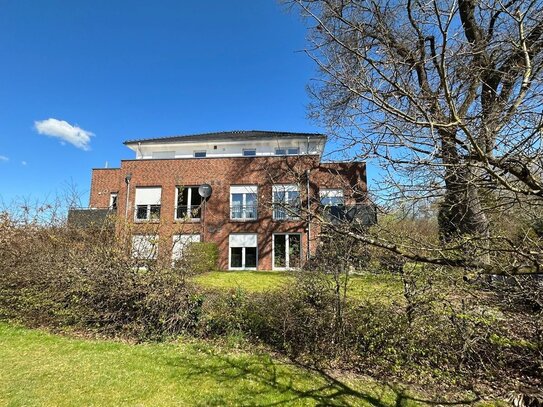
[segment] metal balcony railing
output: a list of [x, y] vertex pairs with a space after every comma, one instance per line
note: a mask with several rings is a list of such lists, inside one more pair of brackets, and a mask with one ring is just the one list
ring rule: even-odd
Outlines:
[[370, 226], [377, 223], [377, 215], [375, 206], [371, 204], [356, 204], [354, 205], [347, 205], [331, 206], [329, 205], [321, 206], [321, 211], [323, 214], [324, 218], [334, 224], [347, 223], [356, 223], [362, 226]]
[[301, 207], [299, 202], [295, 202], [293, 203], [274, 203], [273, 208], [273, 220], [295, 220], [300, 218]]
[[156, 221], [160, 220], [161, 205], [154, 205], [148, 204], [150, 205], [136, 205], [135, 214], [135, 220], [139, 222], [146, 221]]
[[236, 220], [256, 220], [258, 216], [257, 205], [253, 204], [248, 205], [231, 205], [230, 215], [231, 219]]
[[178, 205], [175, 209], [175, 219], [180, 220], [186, 219], [194, 221], [199, 221], [201, 217], [201, 206]]

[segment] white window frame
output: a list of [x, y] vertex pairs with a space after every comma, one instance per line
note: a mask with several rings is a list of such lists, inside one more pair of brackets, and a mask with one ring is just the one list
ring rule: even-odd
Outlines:
[[[276, 218], [276, 209], [275, 204], [280, 203], [284, 205], [290, 201], [290, 192], [297, 192], [300, 203], [301, 205], [301, 199], [300, 188], [295, 184], [277, 184], [272, 186], [272, 202], [273, 220], [280, 221], [299, 220], [301, 216], [297, 216], [290, 214], [288, 208], [279, 206], [279, 209], [285, 212], [285, 218]], [[276, 192], [284, 192], [284, 201], [280, 202], [276, 202]]]
[[[242, 155], [245, 157], [255, 157], [257, 154], [257, 149], [255, 148], [246, 148], [242, 149]], [[246, 154], [246, 152], [253, 152], [254, 150], [254, 154]]]
[[[259, 261], [258, 238], [258, 234], [254, 233], [234, 233], [229, 235], [228, 256], [228, 270], [257, 270]], [[235, 245], [233, 247], [231, 241], [233, 236], [239, 237], [243, 236], [248, 237], [248, 236], [253, 237], [254, 235], [255, 242], [255, 246], [245, 246]], [[232, 259], [231, 260], [232, 254], [232, 248], [242, 248], [242, 267], [232, 267], [231, 263]], [[246, 248], [254, 248], [256, 249], [256, 267], [245, 267], [246, 259]]]
[[[230, 220], [237, 221], [253, 221], [258, 219], [258, 185], [246, 185], [244, 186], [230, 186]], [[246, 210], [245, 208], [247, 204], [247, 194], [256, 194], [256, 199], [255, 206], [256, 204], [255, 212], [256, 216], [249, 218], [245, 216]], [[233, 194], [242, 194], [242, 218], [233, 218]]]
[[[158, 256], [159, 244], [159, 235], [153, 234], [134, 234], [132, 236], [131, 257], [137, 260], [156, 260]], [[152, 246], [150, 250], [150, 255], [145, 257], [134, 256], [136, 251], [134, 247], [136, 243], [135, 240], [139, 238], [142, 239], [146, 239], [150, 244]], [[140, 245], [143, 243], [141, 241], [137, 243]], [[154, 240], [154, 243], [151, 242], [151, 239]]]
[[114, 200], [115, 202], [116, 210], [118, 207], [118, 192], [111, 192], [110, 194], [109, 205], [109, 209], [111, 210], [115, 209], [113, 207]]
[[177, 209], [179, 205], [178, 198], [180, 191], [178, 190], [188, 188], [187, 201], [187, 214], [191, 214], [192, 208], [192, 203], [191, 205], [192, 197], [192, 193], [197, 190], [198, 186], [192, 185], [188, 185], [186, 186], [176, 186], [175, 192], [175, 196], [174, 219], [177, 220], [189, 220], [194, 222], [198, 222], [202, 219], [199, 217], [194, 217], [190, 216], [182, 217], [181, 218], [177, 217]]
[[[272, 270], [279, 270], [277, 271], [286, 270], [293, 270], [297, 267], [290, 267], [290, 235], [295, 235], [299, 236], [300, 248], [300, 265], [303, 258], [303, 254], [302, 235], [301, 233], [272, 233]], [[286, 267], [275, 267], [275, 235], [281, 235], [285, 236], [285, 261]]]
[[337, 206], [335, 205], [323, 205], [322, 202], [323, 198], [337, 198], [341, 197], [342, 201], [341, 205], [345, 205], [345, 200], [344, 193], [343, 189], [339, 188], [323, 188], [319, 190], [319, 202], [321, 206]]
[[[136, 222], [159, 222], [160, 220], [162, 208], [161, 202], [162, 194], [162, 187], [152, 186], [149, 187], [145, 186], [136, 187], [135, 191], [134, 220]], [[145, 189], [160, 189], [160, 198], [155, 203], [145, 201], [143, 202], [138, 202], [138, 190], [142, 190]], [[159, 210], [158, 219], [151, 219], [151, 206], [158, 206]], [[137, 218], [138, 212], [138, 207], [145, 206], [146, 208], [146, 218]]]
[[[172, 260], [173, 262], [182, 260], [184, 255], [184, 251], [186, 250], [186, 246], [192, 243], [197, 243], [201, 242], [201, 234], [174, 234], [172, 237]], [[178, 246], [180, 243], [181, 247]]]
[[[193, 157], [196, 158], [206, 158], [207, 156], [207, 150], [198, 150], [193, 152]], [[198, 157], [197, 154], [203, 154], [203, 156]]]

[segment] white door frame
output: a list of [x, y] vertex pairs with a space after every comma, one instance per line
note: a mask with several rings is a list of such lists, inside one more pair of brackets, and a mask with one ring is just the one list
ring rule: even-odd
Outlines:
[[[294, 267], [290, 267], [290, 240], [289, 235], [298, 235], [300, 239], [299, 238], [300, 246], [300, 262], [303, 257], [302, 254], [302, 233], [272, 233], [272, 269], [280, 271], [296, 269]], [[275, 235], [285, 235], [285, 267], [275, 267]]]

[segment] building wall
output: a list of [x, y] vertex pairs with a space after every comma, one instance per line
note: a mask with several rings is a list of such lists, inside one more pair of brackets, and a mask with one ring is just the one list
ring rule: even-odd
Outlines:
[[[222, 269], [228, 269], [229, 237], [230, 233], [258, 233], [258, 270], [272, 270], [272, 233], [302, 233], [302, 254], [305, 258], [308, 239], [305, 223], [298, 220], [284, 221], [272, 220], [272, 184], [299, 184], [303, 207], [307, 202], [307, 185], [306, 170], [309, 170], [309, 194], [314, 206], [318, 200], [318, 188], [340, 188], [344, 190], [346, 203], [351, 204], [366, 200], [366, 176], [364, 163], [348, 163], [320, 164], [317, 156], [301, 156], [297, 157], [218, 158], [126, 160], [122, 161], [120, 169], [97, 169], [93, 171], [90, 201], [92, 207], [108, 207], [110, 192], [118, 192], [118, 217], [125, 220], [132, 234], [160, 234], [159, 256], [166, 258], [171, 256], [172, 235], [194, 233], [201, 234], [203, 241], [212, 241], [218, 244], [220, 256], [218, 265]], [[197, 186], [204, 183], [211, 184], [213, 191], [206, 204], [205, 219], [201, 222], [175, 220], [176, 186]], [[230, 219], [230, 185], [258, 185], [258, 219], [253, 221], [236, 221]], [[162, 187], [160, 222], [134, 223], [134, 210], [135, 188], [145, 186], [158, 186]], [[309, 240], [312, 252], [316, 249], [318, 228], [313, 226]], [[126, 209], [127, 185], [124, 178], [131, 173], [130, 189], [128, 199], [129, 205]]]
[[92, 208], [99, 208], [101, 209], [108, 208], [110, 200], [111, 193], [118, 192], [121, 190], [124, 181], [121, 176], [121, 168], [112, 168], [110, 169], [92, 169], [90, 201], [88, 205]]
[[[320, 155], [324, 147], [324, 140], [308, 140], [302, 137], [298, 139], [270, 140], [264, 140], [221, 142], [213, 142], [175, 143], [144, 145], [135, 147], [131, 146], [135, 150], [137, 159], [170, 158], [192, 158], [195, 151], [206, 151], [208, 157], [241, 157], [244, 148], [256, 148], [256, 152], [257, 156], [274, 156], [276, 148], [287, 148], [292, 147], [299, 148], [300, 154], [311, 154]], [[172, 157], [157, 157], [153, 154], [169, 152]]]

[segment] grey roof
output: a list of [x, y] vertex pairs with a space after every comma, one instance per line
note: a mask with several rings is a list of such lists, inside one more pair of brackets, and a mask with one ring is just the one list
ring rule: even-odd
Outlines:
[[148, 143], [154, 143], [158, 142], [163, 143], [192, 142], [232, 141], [244, 141], [250, 139], [267, 139], [308, 137], [313, 138], [326, 139], [325, 134], [315, 133], [302, 133], [292, 132], [272, 131], [250, 130], [237, 130], [235, 131], [229, 131], [187, 135], [181, 135], [165, 137], [142, 139], [128, 140], [123, 143], [126, 145], [139, 143], [143, 144]]

